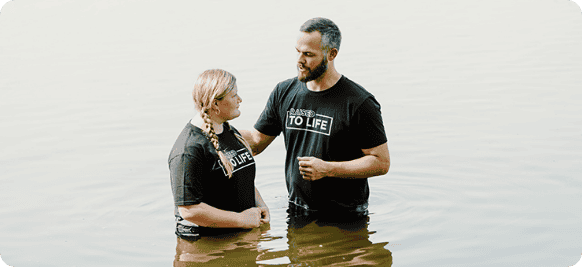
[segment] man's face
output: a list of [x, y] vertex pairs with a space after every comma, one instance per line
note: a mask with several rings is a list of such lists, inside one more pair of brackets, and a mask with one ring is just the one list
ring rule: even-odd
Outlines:
[[308, 82], [319, 78], [327, 71], [327, 55], [321, 49], [321, 34], [317, 31], [309, 33], [301, 32], [298, 39], [296, 49], [298, 53], [297, 65], [299, 81]]

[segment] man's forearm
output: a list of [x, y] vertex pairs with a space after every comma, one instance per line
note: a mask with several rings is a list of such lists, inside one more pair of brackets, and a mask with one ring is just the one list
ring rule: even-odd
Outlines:
[[255, 129], [251, 130], [241, 130], [239, 131], [244, 139], [245, 139], [251, 148], [252, 150], [253, 156], [255, 156], [259, 154], [274, 140], [276, 136], [271, 136], [265, 135], [261, 133]]
[[256, 142], [253, 138], [251, 131], [247, 130], [239, 130], [239, 131], [241, 135], [247, 142], [252, 149], [254, 149], [255, 148], [252, 148], [256, 146]]
[[375, 147], [367, 149], [362, 149], [364, 156], [360, 158], [349, 161], [337, 162], [328, 162], [330, 170], [330, 176], [335, 177], [345, 177], [364, 178], [382, 175], [386, 174], [390, 167], [390, 156], [387, 143], [385, 143]]
[[299, 163], [299, 170], [304, 179], [314, 181], [326, 177], [362, 178], [366, 178], [385, 174], [388, 172], [390, 165], [390, 158], [387, 146], [387, 144], [383, 144], [376, 147], [368, 149], [363, 149], [364, 156], [354, 160], [338, 162], [330, 161], [324, 161], [318, 158], [312, 157], [298, 157]]
[[389, 160], [387, 161], [383, 161], [379, 158], [371, 155], [367, 155], [360, 158], [349, 161], [335, 162], [325, 162], [329, 170], [326, 176], [332, 177], [349, 178], [365, 178], [387, 174], [390, 164]]
[[251, 151], [253, 155], [254, 156], [258, 155], [261, 151], [258, 151], [258, 139], [254, 136], [252, 131], [246, 130], [239, 130], [239, 131], [244, 139], [246, 140], [250, 147], [252, 151]]

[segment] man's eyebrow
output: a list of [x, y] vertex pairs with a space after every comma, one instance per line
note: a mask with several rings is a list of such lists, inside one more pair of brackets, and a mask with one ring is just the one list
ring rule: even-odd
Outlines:
[[296, 47], [297, 52], [299, 52], [305, 54], [309, 53], [313, 54], [313, 52], [308, 50], [309, 51], [301, 51]]

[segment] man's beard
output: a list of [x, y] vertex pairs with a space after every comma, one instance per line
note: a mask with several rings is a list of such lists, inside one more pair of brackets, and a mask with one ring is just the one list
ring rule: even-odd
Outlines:
[[[299, 79], [300, 81], [305, 83], [311, 81], [318, 79], [320, 77], [326, 72], [327, 68], [327, 59], [324, 57], [320, 64], [316, 66], [313, 70], [307, 70], [308, 72], [306, 76], [302, 78], [300, 76]], [[299, 68], [298, 66], [298, 70], [299, 72]]]

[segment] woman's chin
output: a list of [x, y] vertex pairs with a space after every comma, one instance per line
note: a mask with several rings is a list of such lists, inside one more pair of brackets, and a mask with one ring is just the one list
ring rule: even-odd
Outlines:
[[241, 112], [240, 111], [236, 111], [238, 112], [234, 114], [229, 120], [232, 120], [239, 117], [241, 114]]

